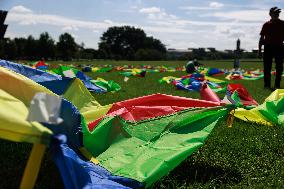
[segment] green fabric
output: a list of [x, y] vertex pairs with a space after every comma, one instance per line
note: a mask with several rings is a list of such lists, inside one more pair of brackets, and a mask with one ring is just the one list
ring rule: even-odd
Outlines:
[[113, 68], [111, 67], [104, 67], [99, 69], [95, 72], [99, 73], [102, 73], [111, 71]]
[[129, 77], [133, 75], [133, 73], [131, 72], [121, 72], [120, 74], [124, 75], [125, 77]]
[[271, 122], [276, 125], [279, 125], [284, 126], [284, 99], [283, 97], [278, 100], [274, 101], [268, 101], [257, 107], [257, 108], [262, 115]]
[[237, 91], [234, 91], [232, 95], [231, 96], [231, 97], [234, 101], [236, 106], [238, 107], [242, 107], [243, 105], [240, 99]]
[[106, 81], [102, 79], [98, 79], [100, 80], [91, 80], [91, 82], [95, 84], [97, 86], [103, 89], [108, 92], [112, 92], [121, 90], [121, 89], [120, 85], [112, 80]]
[[64, 75], [64, 73], [63, 72], [68, 70], [72, 70], [75, 75], [77, 74], [78, 70], [74, 68], [66, 66], [60, 66], [60, 67], [52, 69], [53, 72], [59, 75]]
[[212, 87], [209, 85], [209, 86], [212, 90], [213, 91], [216, 93], [226, 92], [227, 88], [227, 87], [220, 88], [216, 88]]
[[228, 114], [228, 109], [220, 107], [214, 108], [201, 108], [189, 109], [170, 115], [142, 121], [138, 122], [132, 122], [126, 121], [119, 117], [105, 117], [90, 134], [87, 128], [83, 128], [84, 137], [83, 137], [85, 147], [100, 161], [101, 165], [116, 175], [132, 178], [144, 183], [148, 186], [166, 174], [177, 166], [186, 158], [203, 145], [206, 139], [220, 118]]
[[101, 106], [90, 93], [86, 87], [84, 85], [81, 80], [76, 78], [71, 84], [65, 92], [63, 96], [66, 99], [76, 106], [80, 111], [82, 113], [83, 113], [91, 109], [93, 109]]

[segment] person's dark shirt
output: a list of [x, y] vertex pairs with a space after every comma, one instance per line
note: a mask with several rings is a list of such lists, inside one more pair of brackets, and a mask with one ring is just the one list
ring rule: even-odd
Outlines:
[[264, 36], [264, 43], [267, 44], [275, 45], [282, 44], [284, 40], [284, 21], [279, 19], [275, 20], [271, 20], [267, 22], [264, 24], [260, 33], [260, 35]]

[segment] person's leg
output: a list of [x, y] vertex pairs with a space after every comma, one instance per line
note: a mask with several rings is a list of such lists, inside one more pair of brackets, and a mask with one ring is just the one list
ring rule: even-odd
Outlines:
[[272, 61], [273, 57], [272, 53], [271, 49], [272, 50], [270, 46], [265, 46], [264, 51], [263, 61], [264, 73], [264, 87], [270, 88], [271, 86], [271, 77]]
[[280, 46], [276, 48], [274, 52], [275, 52], [275, 56], [276, 70], [275, 86], [275, 88], [280, 88], [280, 84], [283, 70], [283, 51], [282, 53], [283, 49], [282, 46]]

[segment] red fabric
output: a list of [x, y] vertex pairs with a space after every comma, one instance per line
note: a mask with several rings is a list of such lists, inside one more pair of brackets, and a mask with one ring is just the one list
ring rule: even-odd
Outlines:
[[230, 92], [231, 94], [235, 91], [237, 91], [241, 101], [242, 102], [244, 106], [254, 105], [258, 105], [258, 104], [251, 96], [248, 92], [246, 88], [244, 88], [244, 86], [240, 84], [229, 84], [227, 87], [227, 88]]
[[278, 45], [283, 43], [284, 39], [284, 21], [280, 20], [271, 20], [267, 22], [264, 24], [260, 33], [260, 35], [264, 36], [265, 43], [267, 44]]
[[49, 66], [46, 64], [45, 63], [42, 59], [41, 61], [38, 61], [35, 66], [36, 68], [42, 66]]
[[205, 83], [206, 84], [203, 84], [200, 91], [201, 99], [203, 100], [210, 101], [218, 103], [220, 103], [220, 99], [214, 91]]
[[[152, 95], [141, 97], [119, 102], [114, 104], [104, 117], [107, 116], [119, 116], [126, 120], [131, 121], [139, 121], [151, 118], [168, 115], [188, 108], [199, 107], [212, 107], [221, 105], [220, 103], [209, 101], [194, 99], [169, 95], [159, 94]], [[103, 118], [100, 118], [88, 124], [89, 131], [92, 131], [100, 121]]]

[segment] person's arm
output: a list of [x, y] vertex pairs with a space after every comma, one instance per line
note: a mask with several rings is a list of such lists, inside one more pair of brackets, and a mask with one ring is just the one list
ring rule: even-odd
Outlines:
[[264, 45], [264, 35], [261, 35], [260, 40], [259, 38], [258, 51], [258, 57], [261, 57], [262, 53], [262, 45]]
[[260, 34], [260, 37], [258, 47], [258, 57], [261, 58], [262, 56], [262, 47], [264, 44], [265, 39], [264, 35], [265, 36], [267, 32], [267, 24], [265, 23], [262, 27]]

